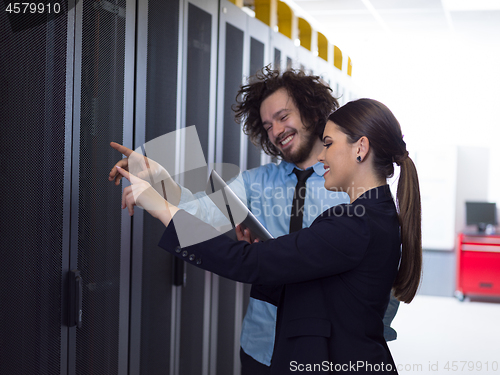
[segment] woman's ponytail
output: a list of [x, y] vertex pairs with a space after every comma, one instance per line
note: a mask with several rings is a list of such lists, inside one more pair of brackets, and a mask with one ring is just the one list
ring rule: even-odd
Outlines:
[[421, 201], [418, 177], [415, 165], [406, 151], [403, 156], [395, 161], [400, 167], [400, 174], [397, 191], [397, 203], [399, 211], [399, 217], [402, 248], [402, 254], [399, 271], [393, 286], [394, 294], [399, 300], [407, 303], [411, 302], [416, 293], [420, 283], [422, 263], [421, 215]]

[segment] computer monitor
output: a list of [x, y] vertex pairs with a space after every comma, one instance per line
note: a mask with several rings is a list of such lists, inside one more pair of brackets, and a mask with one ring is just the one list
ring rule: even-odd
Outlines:
[[496, 203], [482, 202], [466, 202], [466, 225], [477, 225], [478, 231], [483, 233], [488, 225], [497, 225], [497, 216]]

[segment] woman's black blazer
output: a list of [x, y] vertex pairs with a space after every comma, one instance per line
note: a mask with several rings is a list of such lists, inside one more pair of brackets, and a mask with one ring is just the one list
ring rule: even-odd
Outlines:
[[[159, 243], [160, 247], [196, 266], [233, 280], [251, 284], [284, 285], [278, 308], [275, 346], [271, 366], [271, 373], [278, 375], [301, 372], [329, 373], [338, 372], [365, 374], [396, 373], [394, 363], [383, 335], [383, 319], [392, 286], [397, 273], [400, 256], [400, 236], [397, 212], [388, 184], [367, 191], [351, 204], [342, 204], [329, 209], [320, 215], [309, 227], [294, 233], [261, 243], [250, 244], [244, 241], [234, 241], [224, 235], [219, 235], [212, 227], [181, 210], [177, 212], [165, 231]], [[176, 229], [190, 232], [194, 238], [199, 233], [213, 233], [214, 238], [186, 247], [180, 247]]]

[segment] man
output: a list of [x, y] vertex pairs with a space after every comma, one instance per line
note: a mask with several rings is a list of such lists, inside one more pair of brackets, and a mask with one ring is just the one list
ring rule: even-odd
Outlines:
[[[324, 166], [316, 160], [323, 147], [321, 139], [328, 115], [338, 108], [338, 101], [331, 95], [332, 90], [317, 77], [290, 70], [283, 73], [267, 67], [250, 79], [250, 83], [239, 90], [235, 108], [237, 122], [242, 123], [245, 132], [255, 144], [259, 144], [266, 153], [282, 159], [278, 165], [272, 163], [242, 172], [241, 187], [231, 183], [233, 190], [243, 189], [249, 209], [275, 238], [289, 233], [291, 229], [291, 214], [299, 218], [299, 227], [308, 227], [320, 213], [337, 204], [348, 202], [347, 194], [327, 191], [324, 187]], [[240, 355], [242, 366], [242, 375], [268, 374], [272, 357], [275, 335], [276, 312], [281, 290], [280, 286], [252, 285], [249, 304], [242, 326]], [[210, 200], [201, 199], [204, 193], [193, 194], [185, 188], [175, 186], [182, 208], [206, 221], [213, 223], [215, 219], [209, 208]], [[392, 314], [387, 313], [384, 322], [386, 326], [386, 339], [395, 339], [395, 332], [389, 327], [397, 308], [397, 301], [391, 298]], [[298, 175], [305, 170], [310, 171], [304, 182], [298, 185]], [[119, 183], [120, 176], [113, 167], [109, 178]], [[297, 204], [296, 196], [302, 196], [303, 207], [291, 207]], [[124, 159], [116, 165], [126, 167], [128, 159]], [[123, 153], [116, 143], [113, 147]], [[292, 226], [297, 229], [297, 219]], [[238, 239], [244, 239], [240, 232]]]
[[[326, 191], [323, 178], [324, 166], [316, 160], [323, 147], [321, 139], [327, 118], [331, 112], [338, 108], [338, 102], [331, 94], [331, 89], [322, 83], [317, 77], [305, 75], [301, 72], [286, 71], [281, 75], [276, 71], [265, 69], [249, 84], [241, 88], [238, 94], [238, 104], [236, 108], [236, 118], [238, 122], [245, 118], [244, 130], [253, 142], [261, 145], [265, 152], [283, 159], [279, 165], [270, 164], [248, 171], [248, 183], [251, 188], [247, 195], [252, 212], [259, 214], [269, 203], [272, 207], [258, 217], [275, 238], [290, 232], [291, 207], [298, 178], [293, 172], [295, 168], [302, 170], [312, 169], [313, 173], [306, 181], [306, 188], [302, 226], [309, 226], [320, 213], [334, 205], [347, 202], [347, 197], [341, 194]], [[280, 287], [252, 285], [249, 304], [242, 326], [240, 355], [243, 375], [268, 374], [273, 351], [276, 315], [276, 309], [281, 291]], [[259, 191], [265, 192], [269, 186], [275, 194], [270, 198], [259, 199]], [[289, 207], [282, 216], [278, 214], [276, 207]]]

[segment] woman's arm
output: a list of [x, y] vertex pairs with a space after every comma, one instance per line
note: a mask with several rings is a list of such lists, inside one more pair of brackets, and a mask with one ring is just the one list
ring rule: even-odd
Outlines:
[[274, 285], [307, 281], [348, 271], [359, 265], [365, 255], [370, 235], [364, 218], [350, 218], [344, 223], [337, 218], [327, 217], [317, 221], [310, 227], [291, 234], [263, 242], [250, 244], [244, 241], [235, 241], [218, 233], [210, 226], [185, 212], [180, 210], [165, 231], [160, 241], [159, 246], [176, 256], [196, 266], [232, 280], [248, 283]]
[[236, 281], [272, 285], [307, 281], [348, 271], [356, 267], [363, 260], [370, 238], [366, 215], [362, 216], [341, 217], [325, 215], [319, 218], [309, 227], [294, 233], [264, 242], [250, 244], [245, 241], [235, 241], [220, 233], [213, 227], [164, 200], [148, 183], [129, 173], [122, 168], [118, 168], [118, 172], [133, 184], [124, 189], [122, 201], [122, 209], [128, 208], [130, 216], [134, 214], [134, 206], [140, 206], [162, 222], [167, 228], [159, 244], [163, 248], [174, 255], [199, 267]]
[[[194, 194], [188, 189], [177, 184], [171, 177], [167, 170], [158, 163], [148, 158], [143, 155], [115, 142], [111, 142], [111, 147], [123, 154], [125, 157], [117, 162], [110, 171], [108, 179], [115, 182], [118, 186], [123, 176], [119, 171], [119, 167], [137, 177], [150, 183], [160, 195], [166, 194], [166, 198], [169, 202], [183, 209], [202, 220], [215, 226], [221, 227], [230, 223], [226, 217], [206, 194], [205, 192], [199, 192]], [[246, 202], [246, 193], [245, 184], [242, 174], [235, 177], [228, 184], [243, 202]]]
[[167, 170], [158, 163], [153, 160], [126, 147], [115, 142], [111, 142], [110, 146], [124, 155], [125, 157], [117, 162], [110, 171], [108, 179], [115, 182], [118, 186], [123, 176], [119, 172], [118, 168], [127, 171], [144, 180], [148, 180], [151, 179], [150, 183], [157, 185], [161, 189], [161, 193], [165, 192], [170, 202], [176, 205], [179, 203], [181, 196], [181, 189], [171, 177]]
[[172, 218], [179, 209], [178, 208], [161, 197], [155, 189], [153, 189], [149, 183], [131, 174], [121, 167], [117, 166], [117, 172], [131, 182], [131, 185], [124, 189], [122, 197], [122, 209], [128, 208], [129, 214], [131, 217], [134, 213], [134, 206], [138, 206], [143, 208], [154, 217], [158, 219], [167, 227], [169, 224]]

